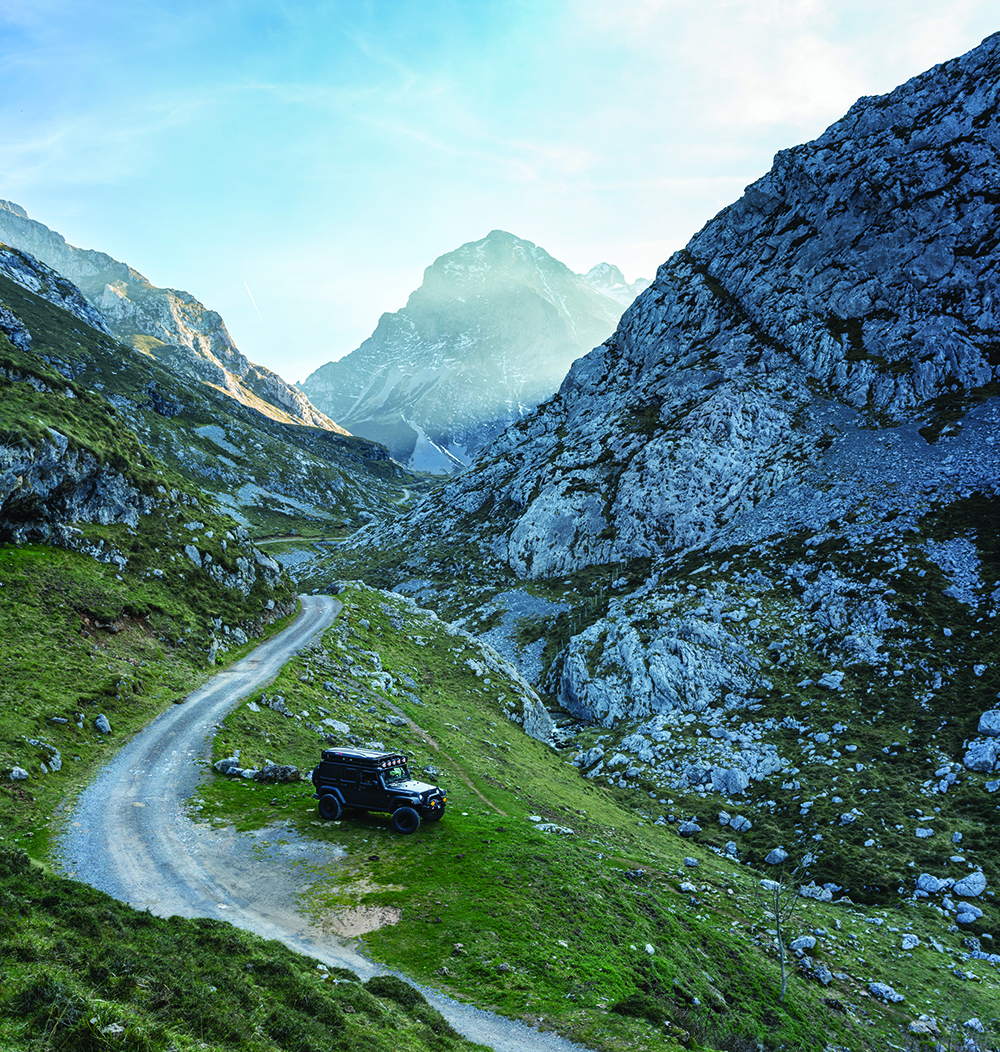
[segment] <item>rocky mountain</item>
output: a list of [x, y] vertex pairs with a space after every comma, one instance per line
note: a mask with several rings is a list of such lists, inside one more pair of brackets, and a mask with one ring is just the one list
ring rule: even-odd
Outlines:
[[640, 278], [629, 284], [619, 268], [603, 261], [591, 268], [582, 278], [585, 283], [595, 290], [621, 304], [623, 308], [628, 307], [651, 283], [648, 279]]
[[26, 251], [76, 285], [100, 313], [113, 335], [179, 373], [215, 386], [239, 402], [280, 421], [300, 423], [346, 434], [344, 430], [315, 408], [299, 390], [265, 367], [254, 365], [237, 349], [219, 313], [209, 310], [188, 292], [154, 287], [142, 274], [102, 252], [77, 248], [43, 224], [29, 218], [26, 211], [15, 203], [0, 200], [0, 243]]
[[[241, 526], [259, 536], [295, 532], [307, 527], [321, 536], [392, 512], [405, 497], [411, 477], [389, 459], [384, 447], [341, 431], [279, 419], [237, 398], [113, 337], [104, 317], [70, 281], [26, 252], [0, 245], [0, 331], [10, 345], [5, 363], [5, 414], [11, 421], [0, 445], [0, 540], [66, 543], [76, 535], [75, 521], [131, 523], [147, 511], [150, 498], [107, 468], [115, 459], [103, 440], [95, 446], [78, 434], [79, 423], [67, 408], [86, 395], [104, 406], [106, 414], [150, 463], [155, 460], [224, 508]], [[27, 404], [52, 387], [66, 398], [44, 398], [41, 408]], [[57, 384], [40, 378], [53, 370], [61, 378]]]
[[574, 364], [556, 395], [499, 436], [470, 470], [424, 500], [408, 518], [361, 531], [352, 556], [370, 574], [498, 637], [576, 721], [577, 763], [589, 778], [659, 800], [663, 824], [686, 818], [682, 834], [721, 824], [732, 857], [758, 863], [791, 856], [816, 895], [929, 898], [973, 931], [985, 906], [979, 894], [1000, 884], [999, 654], [994, 627], [1000, 608], [1000, 332], [997, 230], [1000, 220], [999, 35], [882, 97], [864, 98], [818, 139], [778, 154], [772, 169], [666, 262], [605, 343]]
[[423, 285], [410, 295], [405, 309], [382, 316], [373, 335], [354, 352], [313, 372], [300, 387], [314, 403], [356, 434], [387, 444], [395, 458], [415, 469], [446, 473], [463, 468], [487, 442], [555, 391], [573, 360], [603, 341], [613, 329], [634, 286], [628, 286], [618, 269], [603, 263], [582, 277], [530, 242], [496, 229], [483, 239], [440, 257], [425, 271]]

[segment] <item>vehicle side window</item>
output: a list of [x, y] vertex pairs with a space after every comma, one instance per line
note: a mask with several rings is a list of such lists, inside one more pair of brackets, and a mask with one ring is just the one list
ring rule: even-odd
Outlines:
[[377, 784], [377, 781], [375, 771], [361, 771], [361, 785], [370, 786]]

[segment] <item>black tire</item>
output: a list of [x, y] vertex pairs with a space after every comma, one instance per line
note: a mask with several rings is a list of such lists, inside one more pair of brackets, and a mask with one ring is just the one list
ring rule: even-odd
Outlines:
[[318, 810], [321, 817], [327, 820], [338, 820], [341, 816], [343, 808], [341, 802], [335, 795], [327, 793], [320, 796], [318, 804]]
[[440, 807], [430, 812], [424, 816], [425, 820], [432, 822], [440, 821], [444, 816], [446, 805], [442, 804]]
[[414, 832], [419, 828], [420, 822], [420, 816], [417, 811], [410, 807], [405, 806], [399, 808], [393, 812], [392, 819], [394, 828], [398, 833], [405, 834], [409, 834]]

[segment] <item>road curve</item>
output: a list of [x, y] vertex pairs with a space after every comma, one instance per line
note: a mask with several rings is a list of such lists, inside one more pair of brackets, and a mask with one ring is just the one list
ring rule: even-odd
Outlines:
[[[213, 728], [244, 696], [272, 679], [289, 657], [333, 621], [342, 605], [328, 595], [301, 596], [302, 611], [294, 623], [197, 691], [156, 718], [102, 768], [93, 784], [80, 795], [55, 843], [54, 864], [63, 874], [105, 891], [121, 901], [162, 916], [211, 917], [227, 921], [330, 965], [350, 968], [364, 979], [387, 970], [362, 957], [357, 950], [319, 930], [294, 910], [298, 888], [291, 863], [312, 849], [307, 845], [283, 840], [282, 845], [261, 851], [259, 836], [198, 826], [183, 809], [204, 776]], [[464, 1035], [499, 1052], [568, 1052], [581, 1046], [419, 987], [428, 1000]]]

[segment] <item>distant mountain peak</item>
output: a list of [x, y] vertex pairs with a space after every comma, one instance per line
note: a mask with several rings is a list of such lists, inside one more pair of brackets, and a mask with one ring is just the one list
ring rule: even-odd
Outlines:
[[469, 463], [484, 443], [555, 392], [573, 360], [590, 351], [611, 333], [628, 299], [601, 291], [534, 243], [496, 228], [484, 237], [440, 256], [425, 270], [422, 285], [409, 296], [405, 309], [382, 316], [373, 335], [348, 356], [319, 368], [301, 386], [312, 401], [358, 435], [386, 443], [396, 458], [420, 470], [454, 471]]

